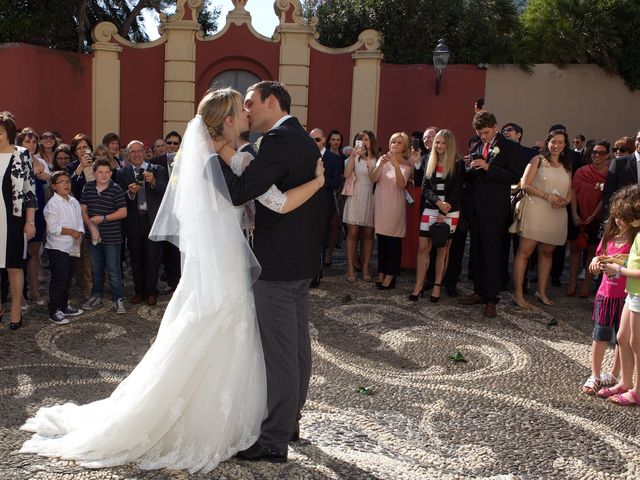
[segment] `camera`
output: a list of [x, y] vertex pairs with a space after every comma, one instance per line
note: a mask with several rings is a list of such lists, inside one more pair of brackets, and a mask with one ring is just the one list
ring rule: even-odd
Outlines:
[[142, 186], [144, 183], [145, 178], [144, 174], [144, 170], [140, 170], [136, 175], [135, 180], [138, 185]]
[[468, 156], [470, 161], [472, 161], [476, 159], [481, 159], [484, 157], [480, 154], [475, 152], [474, 153], [470, 153]]
[[420, 150], [420, 139], [418, 138], [413, 138], [412, 141], [412, 148], [417, 151], [418, 150]]

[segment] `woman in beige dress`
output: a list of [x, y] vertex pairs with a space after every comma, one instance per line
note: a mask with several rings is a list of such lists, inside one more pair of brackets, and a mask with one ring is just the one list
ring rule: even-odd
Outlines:
[[521, 180], [521, 187], [526, 193], [524, 211], [519, 245], [514, 262], [514, 271], [513, 275], [514, 291], [513, 301], [521, 308], [531, 308], [530, 304], [524, 299], [523, 290], [524, 275], [528, 259], [537, 245], [538, 251], [538, 289], [535, 295], [538, 300], [546, 305], [553, 305], [546, 292], [552, 261], [553, 252], [556, 246], [565, 244], [567, 236], [567, 214], [566, 207], [571, 200], [571, 159], [567, 134], [563, 131], [553, 130], [547, 137], [542, 154], [535, 157], [529, 163]]

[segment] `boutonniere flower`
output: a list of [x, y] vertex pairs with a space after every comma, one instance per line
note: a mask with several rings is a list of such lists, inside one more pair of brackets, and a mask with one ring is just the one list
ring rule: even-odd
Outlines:
[[261, 136], [254, 142], [253, 147], [256, 152], [259, 152], [260, 147], [262, 138], [262, 136]]
[[494, 146], [491, 151], [491, 153], [493, 156], [497, 156], [500, 152], [500, 151], [499, 147], [495, 146]]

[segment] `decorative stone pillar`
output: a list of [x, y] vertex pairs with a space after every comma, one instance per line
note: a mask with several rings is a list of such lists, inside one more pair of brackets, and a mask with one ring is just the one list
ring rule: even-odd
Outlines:
[[357, 51], [351, 55], [355, 62], [353, 73], [350, 128], [350, 138], [354, 137], [358, 132], [366, 129], [376, 132], [377, 128], [380, 81], [380, 67], [383, 56], [380, 50], [381, 44], [381, 38], [377, 31], [369, 29], [362, 32], [358, 39], [365, 49]]
[[197, 20], [198, 12], [202, 7], [203, 0], [178, 0], [176, 13], [168, 17], [161, 14], [161, 21], [163, 33], [166, 37], [164, 79], [164, 120], [163, 129], [165, 135], [170, 131], [174, 130], [180, 133], [184, 132], [187, 123], [195, 114], [195, 71], [196, 51], [195, 42], [196, 34], [202, 30]]
[[280, 54], [279, 81], [285, 84], [291, 96], [291, 114], [297, 117], [303, 127], [307, 125], [310, 52], [309, 44], [316, 34], [317, 18], [313, 17], [309, 23], [301, 16], [301, 5], [299, 0], [276, 0], [274, 6], [275, 11], [280, 19], [274, 40], [280, 40]]
[[111, 42], [112, 37], [117, 36], [117, 30], [114, 24], [107, 22], [101, 22], [94, 28], [92, 35], [94, 42], [92, 46], [93, 57], [92, 62], [92, 122], [91, 137], [96, 145], [107, 132], [119, 132], [120, 126], [120, 64], [119, 55], [122, 51], [122, 46], [115, 42]]

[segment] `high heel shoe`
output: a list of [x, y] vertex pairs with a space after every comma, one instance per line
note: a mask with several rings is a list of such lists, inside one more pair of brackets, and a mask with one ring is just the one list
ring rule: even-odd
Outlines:
[[16, 330], [22, 327], [22, 316], [18, 322], [10, 322], [9, 325], [9, 329], [12, 330]]
[[387, 290], [394, 289], [395, 287], [396, 279], [395, 275], [388, 286], [385, 286], [382, 282], [378, 287], [378, 289], [383, 290]]
[[[430, 302], [432, 303], [436, 303], [440, 300], [440, 296], [438, 296], [430, 295]], [[441, 287], [441, 284], [434, 283], [434, 287]]]
[[424, 286], [420, 289], [419, 293], [414, 295], [413, 293], [409, 295], [408, 299], [413, 302], [417, 301], [420, 298], [424, 298], [424, 293], [425, 291]]

